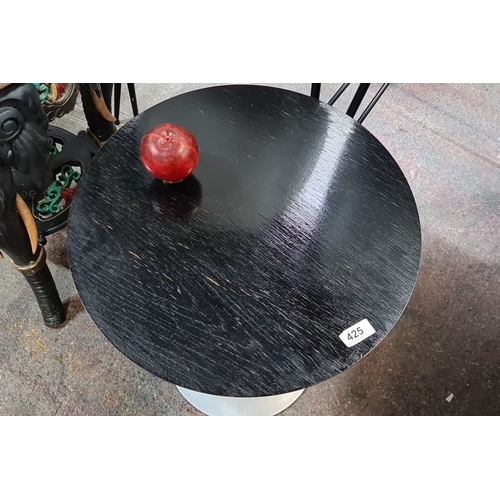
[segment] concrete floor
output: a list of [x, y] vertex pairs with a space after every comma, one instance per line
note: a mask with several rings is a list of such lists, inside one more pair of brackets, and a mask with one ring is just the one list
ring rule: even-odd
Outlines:
[[[500, 84], [392, 84], [364, 124], [387, 148], [399, 163], [414, 192], [421, 217], [423, 240], [421, 269], [413, 297], [399, 322], [383, 342], [370, 354], [341, 375], [307, 390], [283, 415], [500, 415], [500, 249]], [[55, 330], [45, 327], [29, 287], [7, 259], [0, 261], [0, 415], [201, 415], [184, 400], [173, 385], [159, 379], [135, 365], [114, 348], [97, 329], [80, 302], [70, 275], [65, 247], [66, 233], [62, 231], [50, 237], [47, 246], [49, 264], [63, 301], [68, 306], [68, 320], [64, 327]], [[180, 93], [214, 84], [136, 84], [140, 111]], [[75, 132], [87, 127], [79, 103], [74, 112], [52, 123]], [[122, 91], [122, 123], [132, 115], [125, 85]], [[310, 84], [268, 84], [308, 93]], [[339, 84], [325, 84], [321, 99], [328, 100]], [[337, 104], [344, 111], [352, 90]], [[375, 85], [369, 96], [379, 88]]]

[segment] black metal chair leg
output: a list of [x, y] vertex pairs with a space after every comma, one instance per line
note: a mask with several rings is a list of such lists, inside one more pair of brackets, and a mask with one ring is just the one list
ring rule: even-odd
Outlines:
[[118, 125], [120, 124], [119, 117], [120, 112], [121, 92], [121, 83], [115, 83], [114, 86], [114, 116], [116, 117], [116, 121], [115, 124]]
[[349, 85], [349, 83], [344, 83], [332, 97], [328, 102], [329, 105], [333, 105], [343, 93], [347, 88]]
[[369, 83], [360, 83], [358, 88], [348, 109], [346, 114], [352, 118], [353, 118], [357, 111], [370, 85]]
[[135, 89], [135, 85], [132, 83], [128, 83], [127, 85], [130, 97], [131, 103], [132, 108], [134, 116], [136, 116], [139, 114], [138, 109], [136, 94]]
[[315, 98], [319, 100], [320, 96], [321, 87], [321, 83], [312, 83], [311, 86], [311, 97]]
[[384, 83], [367, 107], [360, 116], [358, 120], [357, 119], [358, 123], [362, 124], [365, 119], [383, 94], [387, 89], [390, 84], [388, 83]]

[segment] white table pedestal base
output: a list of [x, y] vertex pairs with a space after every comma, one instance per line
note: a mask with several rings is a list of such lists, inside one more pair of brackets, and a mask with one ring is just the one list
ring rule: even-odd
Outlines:
[[271, 416], [280, 413], [296, 401], [305, 389], [279, 395], [260, 397], [231, 397], [219, 396], [197, 392], [177, 386], [184, 398], [196, 408], [207, 415], [214, 416]]

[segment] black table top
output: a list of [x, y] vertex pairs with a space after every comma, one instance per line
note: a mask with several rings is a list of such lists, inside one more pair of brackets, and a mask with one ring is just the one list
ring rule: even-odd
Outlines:
[[[114, 135], [95, 157], [82, 180], [73, 203], [69, 222], [68, 251], [75, 284], [85, 307], [104, 335], [124, 354], [145, 369], [170, 382], [192, 390], [225, 396], [263, 396], [284, 393], [311, 386], [342, 372], [373, 349], [394, 326], [410, 298], [418, 272], [421, 243], [419, 217], [411, 189], [394, 159], [374, 136], [343, 113], [305, 95], [270, 87], [236, 85], [208, 88], [180, 95], [143, 112]], [[170, 121], [191, 131], [199, 142], [200, 162], [193, 175], [178, 185], [167, 185], [152, 178], [141, 165], [138, 148], [142, 137], [151, 127]], [[357, 324], [366, 319], [375, 333], [355, 340]], [[347, 328], [356, 344], [350, 347], [339, 337]]]

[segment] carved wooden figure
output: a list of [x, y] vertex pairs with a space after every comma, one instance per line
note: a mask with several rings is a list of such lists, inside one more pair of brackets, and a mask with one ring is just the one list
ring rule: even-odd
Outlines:
[[42, 109], [38, 93], [32, 83], [26, 84], [11, 84], [0, 89], [0, 251], [10, 258], [15, 268], [23, 274], [33, 291], [40, 307], [44, 322], [48, 327], [56, 327], [63, 323], [65, 318], [63, 307], [58, 292], [47, 264], [45, 250], [38, 242], [38, 231], [30, 211], [17, 193], [17, 189], [13, 179], [13, 169], [19, 170], [33, 180], [40, 190], [46, 189], [53, 180], [51, 171], [48, 167], [49, 141], [47, 133], [48, 125], [47, 117]]

